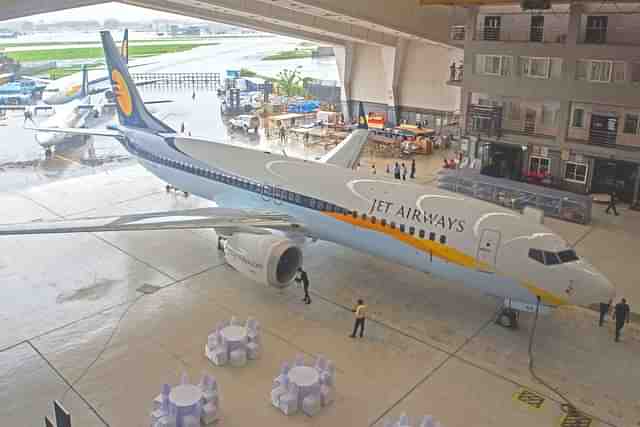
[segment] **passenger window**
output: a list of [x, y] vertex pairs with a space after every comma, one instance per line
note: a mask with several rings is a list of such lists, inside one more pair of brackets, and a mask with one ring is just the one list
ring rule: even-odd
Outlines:
[[537, 249], [530, 249], [529, 252], [529, 257], [534, 260], [542, 264], [544, 264], [545, 263], [542, 251]]
[[446, 237], [445, 235], [441, 235], [440, 238], [440, 243], [444, 245], [445, 243], [446, 245]]
[[316, 205], [316, 200], [312, 198], [309, 198], [309, 206], [311, 209], [315, 209]]
[[545, 251], [544, 250], [545, 265], [555, 265], [560, 264], [560, 260], [556, 254], [551, 252]]
[[377, 219], [375, 218], [377, 217], [373, 216], [371, 218], [371, 222], [372, 224], [376, 224]]
[[434, 232], [430, 232], [429, 235], [429, 240], [434, 241], [435, 241], [436, 237], [436, 233]]
[[409, 233], [410, 235], [414, 235], [415, 233], [415, 227], [411, 226], [410, 228], [409, 226]]
[[405, 226], [404, 224], [400, 224], [399, 227], [400, 231], [404, 233], [405, 231]]
[[392, 221], [390, 224], [391, 228], [394, 229], [396, 228], [396, 223]]
[[419, 232], [419, 237], [422, 239], [426, 238], [425, 237], [425, 231], [421, 229]]
[[301, 203], [302, 205], [302, 196], [298, 194], [295, 194], [295, 203], [300, 205]]
[[295, 200], [295, 193], [291, 192], [289, 192], [288, 199], [289, 201], [294, 202]]
[[387, 222], [386, 224], [386, 219], [382, 219], [381, 222], [381, 224], [383, 227], [386, 226]]
[[317, 205], [318, 210], [324, 210], [325, 204], [323, 201], [319, 201], [318, 200]]
[[579, 258], [574, 250], [565, 250], [559, 252], [558, 255], [562, 263], [571, 262], [579, 260]]

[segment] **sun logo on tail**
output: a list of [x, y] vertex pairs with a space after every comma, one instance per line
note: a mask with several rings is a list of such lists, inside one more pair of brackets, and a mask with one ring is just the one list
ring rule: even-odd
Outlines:
[[128, 88], [124, 78], [121, 73], [117, 70], [113, 68], [111, 77], [114, 84], [114, 90], [116, 98], [116, 101], [121, 112], [128, 117], [132, 116], [133, 110], [133, 104], [131, 96]]

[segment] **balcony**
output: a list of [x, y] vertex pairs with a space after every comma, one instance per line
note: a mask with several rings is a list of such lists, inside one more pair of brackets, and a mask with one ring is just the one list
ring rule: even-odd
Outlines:
[[462, 45], [464, 43], [466, 34], [466, 27], [463, 25], [455, 25], [457, 26], [452, 26], [450, 29], [450, 41], [454, 44], [458, 45]]
[[564, 44], [566, 41], [566, 33], [555, 31], [545, 30], [543, 26], [530, 26], [526, 28], [480, 27], [478, 28], [475, 35], [475, 40], [482, 41], [517, 42], [538, 43], [559, 43]]

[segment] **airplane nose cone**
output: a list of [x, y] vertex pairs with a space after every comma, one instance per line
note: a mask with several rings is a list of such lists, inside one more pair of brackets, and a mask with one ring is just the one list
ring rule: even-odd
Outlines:
[[576, 288], [576, 294], [574, 303], [580, 305], [589, 305], [603, 302], [607, 302], [615, 297], [615, 288], [608, 278], [590, 265], [585, 265], [580, 275], [579, 284]]

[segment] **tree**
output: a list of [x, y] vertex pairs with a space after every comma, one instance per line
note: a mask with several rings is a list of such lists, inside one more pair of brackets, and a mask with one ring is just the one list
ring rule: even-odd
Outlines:
[[301, 95], [305, 92], [302, 84], [303, 80], [299, 69], [289, 70], [285, 69], [278, 73], [277, 78], [277, 84], [279, 88], [283, 91], [286, 96], [294, 96]]

